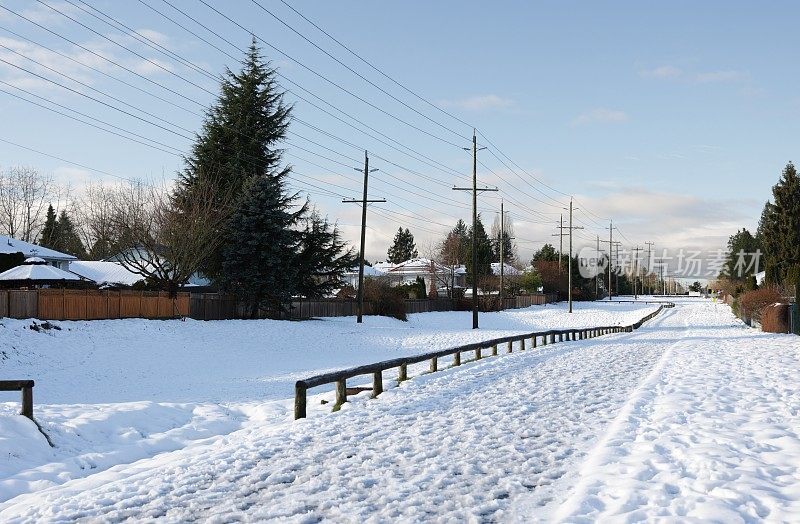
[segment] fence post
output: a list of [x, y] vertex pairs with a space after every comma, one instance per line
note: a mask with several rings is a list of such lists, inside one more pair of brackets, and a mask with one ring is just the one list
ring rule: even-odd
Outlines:
[[493, 356], [497, 356], [498, 352], [498, 349], [497, 344], [494, 344], [491, 349], [491, 355]]
[[513, 351], [513, 342], [511, 341], [510, 340], [507, 344], [507, 353], [512, 353]]
[[531, 340], [531, 348], [534, 349], [537, 347], [537, 342], [536, 337], [537, 336], [533, 335], [530, 340]]
[[382, 371], [377, 371], [373, 373], [373, 389], [372, 398], [376, 398], [380, 394], [383, 392]]
[[22, 404], [21, 415], [33, 420], [33, 402], [32, 387], [23, 387], [21, 393], [21, 402]]
[[520, 340], [520, 349], [521, 351], [525, 351], [525, 340], [524, 338]]
[[341, 379], [336, 381], [336, 399], [335, 403], [334, 410], [338, 410], [347, 400], [346, 387], [346, 379]]
[[398, 382], [399, 381], [400, 382], [408, 380], [407, 369], [407, 364], [401, 364], [399, 368]]
[[461, 355], [460, 351], [458, 351], [454, 353], [454, 360], [453, 365], [456, 366], [460, 366], [461, 364]]
[[304, 383], [297, 381], [295, 387], [295, 399], [294, 416], [295, 420], [302, 418], [306, 418], [307, 396], [307, 389]]
[[430, 362], [430, 372], [432, 373], [437, 371], [438, 369], [438, 359], [437, 357], [433, 357]]
[[481, 360], [482, 358], [482, 350], [481, 348], [477, 348], [475, 351], [475, 360]]

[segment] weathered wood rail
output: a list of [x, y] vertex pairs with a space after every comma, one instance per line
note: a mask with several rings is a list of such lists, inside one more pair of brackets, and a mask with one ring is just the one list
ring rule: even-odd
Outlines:
[[20, 414], [32, 420], [33, 420], [33, 394], [34, 380], [2, 380], [0, 383], [0, 391], [21, 391], [21, 403], [22, 405]]
[[[487, 356], [497, 356], [503, 350], [510, 354], [517, 342], [519, 350], [526, 350], [526, 341], [529, 341], [527, 347], [533, 349], [537, 347], [565, 341], [586, 340], [613, 333], [631, 332], [660, 313], [662, 309], [674, 307], [674, 302], [648, 302], [661, 304], [657, 310], [645, 316], [637, 322], [627, 326], [607, 326], [544, 331], [503, 337], [417, 355], [403, 357], [318, 375], [296, 382], [294, 413], [295, 419], [305, 418], [307, 414], [307, 395], [308, 389], [327, 384], [335, 384], [336, 397], [334, 407], [334, 411], [347, 401], [347, 396], [371, 389], [373, 399], [383, 392], [383, 371], [398, 368], [397, 382], [408, 380], [408, 366], [429, 361], [429, 373], [439, 371], [439, 359], [446, 357], [453, 356], [452, 366], [462, 365], [462, 353], [474, 353], [474, 360], [479, 360]], [[372, 375], [372, 388], [347, 388], [347, 380], [355, 377]], [[484, 355], [484, 350], [488, 350], [490, 355]]]

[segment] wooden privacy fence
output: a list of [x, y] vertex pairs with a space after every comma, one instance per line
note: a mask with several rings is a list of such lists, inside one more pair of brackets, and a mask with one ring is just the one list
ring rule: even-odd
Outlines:
[[85, 320], [135, 318], [157, 319], [182, 317], [189, 315], [189, 293], [179, 293], [173, 299], [165, 292], [132, 291], [128, 290], [80, 290], [58, 289], [39, 289], [35, 290], [0, 290], [0, 316], [22, 319], [29, 318], [36, 318], [44, 320]]
[[[489, 356], [498, 356], [500, 346], [508, 353], [512, 353], [515, 342], [520, 350], [525, 350], [527, 340], [530, 348], [566, 341], [585, 340], [612, 333], [631, 332], [660, 313], [662, 309], [674, 307], [674, 303], [662, 302], [657, 310], [645, 316], [637, 322], [627, 326], [608, 326], [546, 331], [503, 337], [432, 352], [389, 360], [324, 374], [297, 381], [295, 385], [295, 396], [294, 415], [295, 419], [305, 418], [307, 414], [307, 389], [327, 384], [335, 384], [336, 399], [333, 410], [338, 410], [347, 400], [347, 396], [367, 390], [372, 390], [372, 399], [383, 393], [383, 371], [398, 368], [398, 382], [408, 380], [408, 365], [429, 361], [429, 373], [438, 371], [440, 358], [452, 356], [452, 366], [461, 366], [463, 353], [474, 353], [474, 361], [484, 358], [483, 350], [489, 350]], [[356, 376], [372, 375], [372, 388], [347, 388], [347, 380]]]

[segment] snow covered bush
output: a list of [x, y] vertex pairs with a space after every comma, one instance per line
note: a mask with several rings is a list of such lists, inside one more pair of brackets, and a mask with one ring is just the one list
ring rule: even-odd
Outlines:
[[392, 287], [388, 282], [383, 279], [368, 278], [364, 280], [364, 300], [372, 306], [365, 308], [368, 314], [392, 317], [403, 321], [407, 321], [405, 298], [406, 298], [405, 291], [399, 287]]

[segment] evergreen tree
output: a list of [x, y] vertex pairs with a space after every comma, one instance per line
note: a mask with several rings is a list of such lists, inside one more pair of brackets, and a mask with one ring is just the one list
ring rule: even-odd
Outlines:
[[305, 204], [295, 211], [289, 211], [295, 200], [295, 195], [287, 195], [283, 188], [283, 180], [290, 170], [285, 169], [274, 175], [253, 176], [243, 188], [244, 194], [230, 220], [231, 240], [226, 243], [222, 255], [223, 260], [221, 284], [224, 289], [232, 291], [243, 301], [250, 316], [256, 318], [260, 309], [285, 311], [297, 286], [299, 268], [295, 262], [299, 244], [298, 232], [293, 229], [306, 209]]
[[[479, 283], [484, 279], [492, 275], [491, 268], [492, 256], [492, 245], [479, 215], [477, 221], [477, 227], [475, 231], [470, 227], [468, 234], [468, 240], [470, 248], [470, 253], [465, 262], [467, 273], [467, 281], [472, 284], [473, 278], [477, 277]], [[477, 255], [477, 267], [473, 268], [471, 249], [473, 238], [475, 239]]]
[[[257, 196], [273, 193], [273, 202], [285, 202], [284, 198], [278, 196], [284, 193], [284, 172], [279, 169], [282, 151], [277, 146], [285, 137], [290, 120], [291, 107], [284, 104], [283, 97], [276, 80], [276, 72], [263, 60], [253, 38], [239, 74], [227, 69], [221, 84], [221, 93], [215, 104], [207, 113], [201, 133], [197, 137], [180, 178], [175, 200], [179, 207], [193, 198], [212, 198], [221, 216], [230, 215], [230, 207], [237, 208], [247, 200], [250, 205]], [[249, 242], [249, 239], [233, 228], [231, 219], [227, 228], [222, 228], [219, 233], [223, 240], [202, 269], [205, 274], [215, 280], [221, 280], [224, 254], [237, 252], [237, 247], [233, 242]], [[285, 208], [264, 211], [268, 215], [285, 213]], [[213, 186], [216, 190], [209, 195], [207, 191], [196, 189]], [[276, 186], [270, 193], [263, 185], [270, 183]], [[288, 245], [277, 245], [277, 249], [287, 251]], [[237, 275], [231, 275], [228, 281], [237, 279]]]
[[51, 249], [55, 249], [53, 245], [56, 235], [57, 221], [56, 214], [51, 203], [47, 208], [46, 219], [40, 237], [40, 245]]
[[758, 272], [756, 265], [757, 252], [761, 251], [761, 246], [757, 237], [752, 235], [747, 229], [744, 228], [729, 238], [727, 246], [728, 250], [728, 254], [720, 276], [738, 284], [740, 286], [749, 285], [750, 278], [754, 272]]
[[553, 261], [558, 261], [559, 256], [553, 245], [547, 243], [534, 254], [531, 261], [531, 265], [533, 265], [537, 262], [544, 261], [552, 262]]
[[78, 257], [80, 259], [87, 259], [87, 254], [85, 248], [77, 232], [73, 222], [66, 212], [66, 210], [62, 210], [56, 222], [53, 241], [53, 249]]
[[795, 285], [796, 299], [800, 300], [800, 178], [794, 166], [791, 162], [786, 166], [778, 183], [773, 188], [774, 207], [771, 219], [771, 234], [774, 238], [769, 242], [774, 251], [772, 255], [777, 276], [788, 286]]
[[357, 257], [352, 249], [348, 249], [346, 243], [342, 240], [338, 227], [330, 224], [327, 218], [323, 218], [314, 210], [310, 215], [303, 219], [304, 227], [299, 233], [299, 251], [296, 258], [296, 268], [298, 272], [298, 280], [297, 293], [306, 297], [320, 298], [341, 287], [344, 283], [341, 278], [344, 272], [352, 268], [357, 261]]
[[407, 227], [404, 231], [402, 227], [399, 228], [387, 253], [387, 261], [391, 263], [400, 263], [418, 257], [418, 252], [416, 248], [413, 236]]

